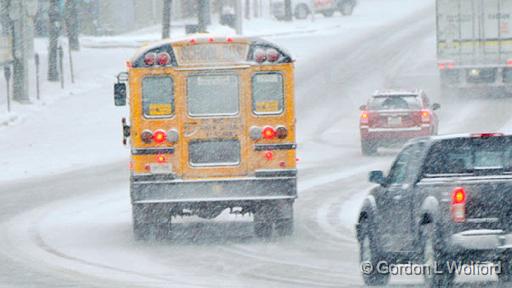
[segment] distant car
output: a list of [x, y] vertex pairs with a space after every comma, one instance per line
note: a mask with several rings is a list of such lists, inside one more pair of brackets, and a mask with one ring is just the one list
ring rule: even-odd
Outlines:
[[405, 142], [412, 138], [423, 136], [437, 135], [438, 131], [438, 117], [434, 110], [440, 109], [440, 105], [436, 103], [432, 104], [425, 92], [420, 90], [410, 91], [400, 91], [395, 90], [391, 91], [376, 92], [366, 104], [361, 106], [360, 123], [361, 147], [363, 155], [371, 155], [377, 153], [379, 147], [394, 145]]
[[[292, 0], [292, 13], [296, 19], [306, 19], [311, 13], [320, 13], [327, 17], [332, 17], [337, 10], [344, 16], [352, 15], [353, 11], [357, 4], [357, 0]], [[285, 17], [285, 0], [272, 0], [271, 5], [271, 14], [279, 20], [283, 20]]]

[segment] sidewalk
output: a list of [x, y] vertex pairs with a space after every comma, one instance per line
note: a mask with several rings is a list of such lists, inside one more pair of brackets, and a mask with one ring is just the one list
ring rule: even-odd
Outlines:
[[[46, 81], [47, 39], [37, 39], [35, 47], [41, 57], [41, 101], [35, 101], [35, 80], [32, 58], [30, 62], [30, 90], [33, 104], [27, 105], [13, 104], [13, 113], [6, 115], [5, 110], [5, 83], [2, 76], [0, 80], [0, 165], [7, 168], [7, 173], [0, 174], [0, 181], [10, 181], [30, 177], [57, 174], [67, 171], [117, 162], [128, 162], [129, 149], [121, 145], [121, 117], [129, 115], [127, 109], [115, 107], [113, 103], [112, 86], [118, 73], [125, 70], [125, 61], [131, 57], [141, 41], [155, 40], [159, 38], [159, 27], [152, 27], [142, 31], [114, 37], [82, 37], [82, 51], [73, 54], [75, 70], [75, 84], [71, 85], [69, 79], [69, 67], [67, 49], [64, 63], [65, 69], [65, 89], [60, 89], [60, 83], [50, 83]], [[337, 15], [329, 19], [318, 15], [314, 22], [307, 20], [289, 23], [260, 19], [248, 22], [245, 26], [246, 36], [264, 35], [290, 51], [297, 61], [297, 70], [316, 59], [318, 55], [323, 55], [341, 43], [351, 43], [370, 33], [374, 27], [389, 24], [405, 17], [410, 13], [430, 5], [432, 1], [388, 0], [384, 3], [378, 0], [362, 0], [352, 17], [344, 17]], [[211, 30], [219, 33], [228, 28], [214, 25]], [[175, 29], [171, 32], [173, 37], [180, 32]]]

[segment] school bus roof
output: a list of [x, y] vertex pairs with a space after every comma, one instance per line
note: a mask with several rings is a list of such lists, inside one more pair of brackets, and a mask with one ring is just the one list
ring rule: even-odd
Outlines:
[[134, 55], [129, 63], [131, 68], [173, 66], [192, 66], [203, 65], [212, 66], [228, 63], [232, 65], [243, 64], [251, 64], [262, 65], [289, 63], [293, 62], [292, 58], [286, 50], [270, 42], [258, 37], [222, 36], [217, 36], [206, 34], [200, 34], [177, 39], [168, 39], [149, 44], [140, 48]]

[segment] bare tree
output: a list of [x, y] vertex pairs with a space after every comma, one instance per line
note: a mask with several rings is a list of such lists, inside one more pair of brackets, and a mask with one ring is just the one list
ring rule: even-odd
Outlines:
[[162, 39], [170, 38], [171, 14], [172, 0], [164, 0], [162, 23]]
[[207, 26], [209, 22], [209, 1], [207, 0], [198, 0], [198, 32], [207, 32]]
[[65, 5], [65, 21], [67, 30], [67, 34], [70, 47], [70, 49], [75, 51], [79, 51], [80, 47], [79, 40], [79, 22], [78, 15], [77, 0], [66, 0]]
[[48, 63], [48, 81], [59, 81], [58, 60], [58, 40], [60, 32], [60, 14], [58, 5], [60, 1], [56, 0], [50, 0], [50, 4], [48, 13], [49, 19], [49, 40]]

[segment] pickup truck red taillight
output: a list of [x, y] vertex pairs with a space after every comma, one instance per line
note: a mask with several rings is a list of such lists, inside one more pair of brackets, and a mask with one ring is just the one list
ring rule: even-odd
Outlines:
[[466, 208], [466, 193], [464, 189], [465, 188], [459, 187], [455, 187], [452, 192], [451, 203], [451, 212], [452, 220], [457, 223], [460, 223], [465, 221]]

